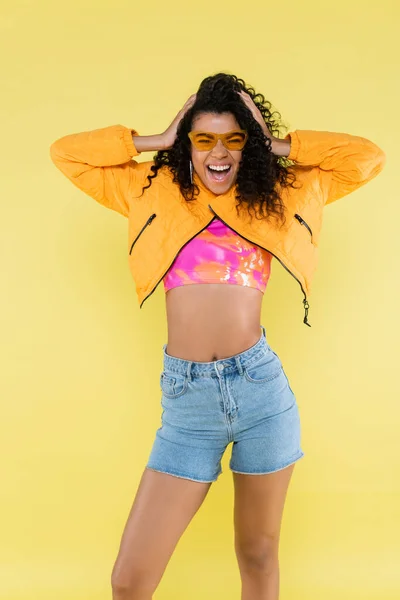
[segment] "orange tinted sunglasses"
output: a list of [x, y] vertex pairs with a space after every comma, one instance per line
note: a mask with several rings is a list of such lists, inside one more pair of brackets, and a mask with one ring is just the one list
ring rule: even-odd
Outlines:
[[217, 134], [212, 132], [198, 131], [191, 131], [188, 135], [193, 145], [197, 150], [204, 151], [208, 151], [214, 148], [220, 138], [225, 147], [229, 150], [242, 150], [245, 145], [248, 138], [247, 130], [233, 130], [223, 134]]

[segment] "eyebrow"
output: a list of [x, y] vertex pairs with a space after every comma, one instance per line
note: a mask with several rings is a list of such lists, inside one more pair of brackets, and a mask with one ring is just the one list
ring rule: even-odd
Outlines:
[[217, 135], [213, 132], [197, 131], [192, 132], [197, 135], [203, 135], [201, 136], [211, 137], [213, 135]]
[[193, 130], [193, 133], [197, 135], [211, 136], [212, 135], [231, 135], [229, 136], [241, 134], [243, 133], [239, 130], [231, 130], [227, 132], [223, 133], [213, 132], [209, 132], [201, 130]]

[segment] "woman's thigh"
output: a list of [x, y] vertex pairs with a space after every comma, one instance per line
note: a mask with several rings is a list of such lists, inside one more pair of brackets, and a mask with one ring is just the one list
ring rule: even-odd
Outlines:
[[143, 587], [155, 590], [165, 570], [167, 564], [180, 538], [205, 498], [212, 483], [196, 482], [145, 468], [123, 533], [117, 558], [112, 573], [112, 584], [114, 588], [128, 588]]
[[233, 473], [235, 494], [234, 503], [235, 547], [240, 562], [241, 557], [246, 562], [268, 560], [271, 556], [275, 560], [277, 552], [284, 506], [288, 488], [295, 464], [283, 469], [269, 474], [259, 475], [253, 475]]

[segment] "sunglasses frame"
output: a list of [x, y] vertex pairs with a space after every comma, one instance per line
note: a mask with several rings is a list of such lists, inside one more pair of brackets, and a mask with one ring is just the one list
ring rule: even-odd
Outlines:
[[[200, 151], [209, 151], [213, 149], [217, 143], [220, 138], [226, 149], [235, 151], [226, 146], [227, 138], [233, 134], [238, 133], [244, 134], [244, 139], [242, 148], [237, 150], [242, 151], [248, 139], [248, 132], [245, 130], [239, 129], [235, 129], [230, 131], [223, 134], [218, 134], [213, 132], [203, 131], [192, 131], [187, 134], [196, 149]], [[200, 134], [205, 134], [212, 137], [209, 141], [214, 143], [211, 147], [205, 150], [197, 145], [194, 137]]]

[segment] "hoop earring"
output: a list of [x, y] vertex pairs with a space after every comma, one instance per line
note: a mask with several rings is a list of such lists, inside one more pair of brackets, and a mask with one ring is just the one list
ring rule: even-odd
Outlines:
[[193, 167], [191, 159], [189, 162], [190, 176], [190, 180], [193, 185]]

